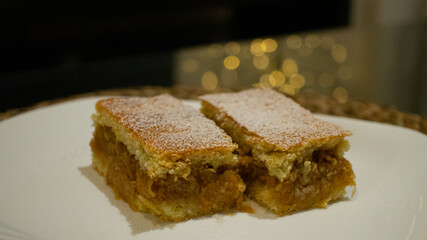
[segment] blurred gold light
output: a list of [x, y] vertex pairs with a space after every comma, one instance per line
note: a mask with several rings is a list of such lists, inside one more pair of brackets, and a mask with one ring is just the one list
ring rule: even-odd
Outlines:
[[322, 48], [326, 50], [330, 50], [335, 43], [335, 40], [331, 37], [327, 36], [323, 36], [325, 37], [322, 37], [320, 44]]
[[298, 67], [296, 63], [293, 59], [285, 59], [283, 63], [282, 64], [282, 70], [285, 76], [287, 77], [291, 77], [293, 75], [298, 73]]
[[269, 75], [269, 80], [270, 84], [274, 87], [278, 87], [283, 85], [285, 82], [285, 78], [284, 74], [280, 71], [276, 71], [278, 70], [274, 71]]
[[212, 90], [216, 89], [218, 82], [218, 80], [216, 74], [210, 71], [203, 73], [203, 75], [201, 81], [202, 87], [207, 90]]
[[262, 50], [265, 52], [274, 52], [277, 48], [277, 42], [273, 39], [269, 38], [264, 40], [263, 40], [261, 44]]
[[269, 74], [264, 74], [260, 77], [259, 84], [260, 82], [260, 87], [263, 88], [270, 88], [272, 87], [269, 80]]
[[270, 62], [269, 58], [265, 55], [261, 55], [263, 56], [255, 56], [253, 59], [253, 64], [257, 69], [262, 70], [266, 69], [270, 63]]
[[345, 65], [341, 65], [337, 70], [337, 74], [338, 78], [342, 79], [343, 80], [348, 80], [352, 78], [353, 76], [353, 72], [351, 67]]
[[337, 87], [336, 90], [335, 88], [332, 94], [339, 102], [344, 103], [348, 101], [348, 96], [349, 96], [348, 92], [345, 88], [341, 87]]
[[232, 71], [225, 69], [223, 69], [221, 73], [221, 79], [224, 84], [224, 85], [228, 86], [232, 86], [234, 84], [238, 81], [238, 73], [236, 71]]
[[312, 49], [305, 46], [303, 46], [297, 50], [298, 54], [303, 57], [306, 57], [311, 55], [313, 51]]
[[251, 53], [255, 56], [260, 56], [264, 54], [265, 53], [262, 46], [262, 40], [260, 39], [256, 39], [251, 42], [250, 49]]
[[279, 91], [281, 91], [288, 94], [293, 95], [295, 94], [295, 90], [290, 84], [286, 84], [282, 86], [279, 89]]
[[317, 35], [311, 34], [312, 35], [308, 35], [305, 39], [305, 46], [307, 46], [309, 48], [316, 48], [320, 46], [321, 41], [319, 37]]
[[199, 67], [199, 62], [194, 59], [188, 59], [186, 60], [182, 63], [182, 67], [183, 71], [188, 72], [195, 72]]
[[229, 56], [224, 59], [224, 64], [225, 68], [229, 69], [230, 70], [234, 70], [239, 67], [240, 63], [240, 61], [238, 57], [234, 56]]
[[327, 88], [332, 87], [334, 83], [334, 78], [332, 74], [328, 73], [322, 73], [319, 77], [318, 82], [319, 80], [319, 83], [322, 87]]
[[346, 60], [347, 56], [347, 51], [345, 47], [343, 45], [339, 44], [335, 44], [332, 48], [331, 52], [333, 59], [337, 62], [344, 62]]
[[208, 55], [212, 57], [218, 57], [222, 56], [222, 55], [224, 51], [224, 49], [222, 45], [220, 44], [213, 44], [209, 46], [207, 50]]
[[240, 53], [241, 49], [240, 45], [238, 43], [234, 42], [230, 42], [225, 45], [225, 49], [224, 49], [226, 53], [226, 54], [231, 55], [238, 55]]
[[298, 89], [302, 88], [305, 84], [305, 80], [303, 76], [299, 74], [295, 74], [293, 75], [292, 75], [289, 81], [289, 83], [293, 88]]
[[292, 49], [297, 49], [301, 47], [302, 45], [302, 41], [300, 37], [296, 35], [292, 35], [288, 37], [286, 41], [287, 46]]

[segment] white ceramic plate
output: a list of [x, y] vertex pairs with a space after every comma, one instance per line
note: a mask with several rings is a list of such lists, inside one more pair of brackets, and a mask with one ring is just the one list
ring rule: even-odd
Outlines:
[[[105, 180], [92, 169], [89, 143], [93, 129], [90, 117], [94, 111], [95, 97], [52, 106], [29, 112], [0, 122], [0, 239], [216, 239], [388, 239], [427, 239], [427, 208], [423, 202], [427, 195], [427, 136], [420, 133], [399, 127], [351, 119], [326, 116], [319, 116], [353, 131], [354, 135], [349, 140], [353, 148], [345, 155], [352, 163], [356, 175], [357, 191], [353, 199], [336, 202], [325, 209], [315, 209], [280, 218], [273, 217], [261, 211], [257, 214], [236, 213], [232, 215], [218, 214], [175, 224], [161, 223], [147, 214], [132, 211], [124, 201], [115, 199], [112, 190], [105, 185]], [[198, 107], [198, 102], [190, 102], [193, 106]]]

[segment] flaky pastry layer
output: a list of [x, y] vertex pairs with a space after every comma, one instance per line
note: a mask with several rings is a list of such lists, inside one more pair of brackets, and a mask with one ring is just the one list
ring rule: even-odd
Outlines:
[[334, 124], [317, 119], [308, 111], [283, 95], [272, 90], [260, 89], [252, 89], [236, 93], [213, 94], [201, 96], [202, 104], [202, 112], [209, 118], [215, 121], [219, 127], [225, 130], [239, 146], [240, 155], [250, 154], [254, 159], [263, 163], [271, 175], [282, 181], [288, 177], [295, 163], [303, 161], [312, 155], [314, 151], [322, 150], [337, 149], [337, 154], [342, 156], [349, 147], [348, 142], [343, 139], [351, 133]]
[[227, 135], [210, 120], [205, 118], [200, 112], [193, 108], [184, 104], [179, 100], [168, 95], [161, 95], [150, 98], [113, 98], [99, 101], [96, 105], [97, 113], [92, 117], [95, 125], [110, 127], [117, 139], [125, 145], [127, 149], [139, 162], [140, 167], [152, 177], [164, 177], [168, 174], [186, 178], [191, 174], [192, 166], [207, 164], [216, 169], [224, 165], [233, 165], [237, 163], [237, 157], [232, 153], [237, 147]]
[[341, 198], [346, 194], [346, 187], [351, 188], [351, 195], [355, 190], [355, 176], [350, 163], [343, 157], [345, 152], [349, 149], [349, 143], [344, 138], [352, 133], [336, 125], [315, 118], [311, 113], [283, 95], [272, 90], [260, 89], [253, 89], [235, 93], [214, 94], [202, 96], [202, 112], [209, 118], [215, 121], [218, 126], [226, 131], [238, 145], [242, 176], [247, 186], [246, 194], [257, 202], [279, 215], [284, 215], [315, 207], [326, 207], [328, 202]]

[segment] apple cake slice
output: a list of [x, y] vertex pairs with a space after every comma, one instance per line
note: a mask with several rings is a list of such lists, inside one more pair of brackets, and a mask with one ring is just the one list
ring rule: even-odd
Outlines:
[[95, 129], [91, 143], [93, 155], [93, 166], [101, 175], [105, 176], [107, 182], [113, 189], [117, 198], [122, 198], [135, 210], [150, 213], [166, 221], [181, 221], [191, 218], [223, 211], [235, 208], [243, 210], [248, 208], [243, 200], [245, 185], [240, 176], [233, 169], [239, 159], [233, 152], [237, 147], [226, 133], [216, 126], [214, 122], [206, 118], [197, 110], [168, 95], [161, 95], [150, 98], [114, 98], [98, 101], [96, 105], [96, 112], [93, 116]]
[[219, 127], [225, 130], [239, 146], [238, 150], [241, 158], [241, 172], [246, 185], [246, 194], [260, 204], [268, 208], [279, 215], [285, 215], [294, 212], [316, 207], [326, 207], [328, 202], [345, 196], [347, 186], [351, 186], [355, 192], [355, 177], [351, 165], [343, 156], [345, 151], [349, 149], [349, 142], [344, 138], [352, 133], [331, 123], [317, 119], [307, 110], [300, 106], [292, 100], [273, 90], [261, 89], [252, 89], [235, 93], [228, 93], [212, 94], [201, 96], [202, 104], [202, 112], [209, 118], [215, 121]]

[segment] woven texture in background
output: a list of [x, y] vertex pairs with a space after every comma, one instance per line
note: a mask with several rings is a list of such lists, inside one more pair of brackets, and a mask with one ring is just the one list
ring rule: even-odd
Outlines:
[[[392, 107], [386, 106], [382, 106], [372, 103], [352, 100], [342, 103], [331, 97], [311, 93], [309, 94], [301, 94], [292, 98], [301, 105], [314, 113], [319, 113], [331, 115], [341, 116], [397, 125], [416, 130], [421, 132], [427, 135], [427, 118], [415, 114], [403, 113]], [[91, 96], [152, 96], [164, 93], [167, 93], [182, 99], [196, 99], [201, 94], [212, 93], [200, 88], [177, 86], [168, 88], [164, 87], [158, 87], [142, 86], [123, 89], [119, 89], [105, 90], [76, 95], [70, 97], [48, 101], [41, 102], [33, 106], [25, 108], [13, 109], [0, 114], [0, 121], [24, 112], [53, 104]], [[224, 92], [237, 91], [241, 89], [219, 89], [214, 92]]]

